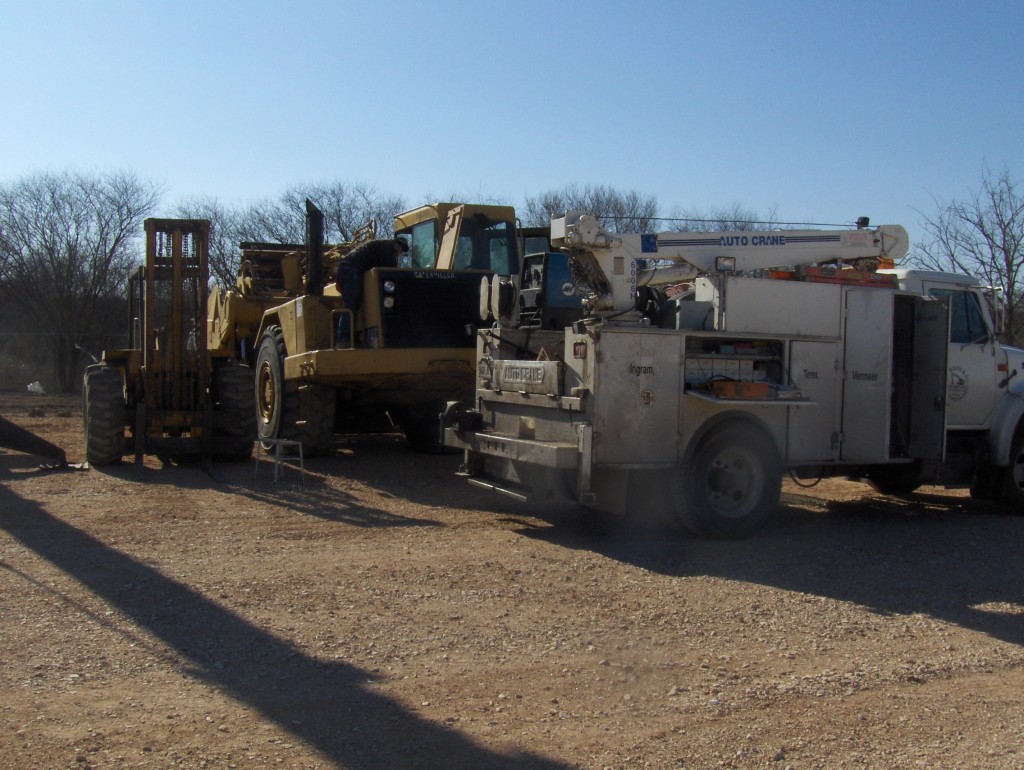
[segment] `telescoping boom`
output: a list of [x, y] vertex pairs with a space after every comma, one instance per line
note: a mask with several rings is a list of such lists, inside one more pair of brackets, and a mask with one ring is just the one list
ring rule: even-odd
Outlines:
[[726, 272], [746, 272], [777, 267], [817, 264], [834, 260], [849, 262], [866, 258], [898, 260], [906, 254], [909, 246], [909, 235], [901, 225], [893, 225], [845, 230], [791, 230], [763, 232], [737, 231], [716, 233], [672, 232], [653, 234], [612, 234], [603, 230], [595, 217], [570, 211], [565, 216], [552, 220], [552, 246], [567, 252], [574, 271], [593, 291], [586, 304], [592, 313], [619, 313], [631, 310], [634, 304], [638, 280], [644, 273], [636, 269], [636, 260], [662, 260], [676, 263], [670, 271], [673, 280], [691, 280], [699, 275]]

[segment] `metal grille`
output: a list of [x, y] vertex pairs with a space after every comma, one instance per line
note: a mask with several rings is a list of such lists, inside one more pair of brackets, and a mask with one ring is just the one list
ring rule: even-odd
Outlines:
[[481, 279], [485, 273], [435, 273], [404, 270], [379, 270], [379, 286], [386, 281], [395, 281], [395, 308], [384, 315], [384, 341], [388, 348], [444, 347], [449, 348], [472, 348], [475, 344], [475, 337], [467, 331], [467, 325], [479, 326], [479, 296]]

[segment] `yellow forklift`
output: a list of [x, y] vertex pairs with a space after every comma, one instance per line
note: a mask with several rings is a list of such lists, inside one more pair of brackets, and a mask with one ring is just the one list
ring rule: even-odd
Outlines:
[[105, 351], [101, 362], [87, 368], [84, 381], [84, 430], [87, 461], [92, 465], [114, 464], [131, 453], [139, 463], [147, 453], [165, 460], [187, 457], [241, 459], [251, 456], [256, 430], [252, 371], [242, 362], [230, 356], [212, 356], [207, 347], [208, 254], [210, 225], [209, 220], [146, 219], [146, 262], [131, 279], [129, 292], [130, 320], [129, 348]]

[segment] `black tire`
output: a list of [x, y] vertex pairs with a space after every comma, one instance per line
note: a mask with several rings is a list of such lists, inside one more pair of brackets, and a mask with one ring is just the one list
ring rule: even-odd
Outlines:
[[297, 389], [297, 419], [295, 424], [297, 439], [302, 443], [305, 456], [316, 456], [329, 452], [334, 434], [337, 398], [335, 389], [324, 385], [313, 383], [303, 383]]
[[295, 438], [288, 429], [288, 421], [284, 419], [284, 411], [294, 411], [297, 391], [297, 383], [285, 383], [283, 371], [283, 361], [285, 353], [282, 330], [277, 326], [271, 326], [265, 331], [258, 348], [254, 381], [255, 385], [254, 396], [258, 439], [262, 441], [268, 439], [290, 439]]
[[447, 451], [454, 452], [458, 450], [450, 450], [444, 445], [441, 421], [441, 415], [444, 411], [447, 401], [437, 401], [429, 404], [419, 405], [404, 408], [401, 414], [400, 424], [411, 447], [417, 452], [425, 454], [441, 454]]
[[922, 484], [921, 476], [922, 468], [920, 461], [907, 464], [880, 465], [871, 467], [865, 477], [869, 484], [879, 493], [895, 496], [904, 496], [909, 495], [916, 491]]
[[284, 359], [286, 354], [283, 333], [279, 326], [270, 326], [264, 334], [258, 350], [255, 376], [255, 410], [258, 439], [264, 442], [269, 439], [301, 441], [305, 456], [316, 456], [329, 450], [334, 431], [336, 397], [334, 389], [318, 384], [286, 381], [284, 377]]
[[695, 535], [719, 539], [737, 539], [749, 536], [762, 527], [776, 511], [780, 497], [782, 464], [774, 441], [762, 431], [753, 427], [732, 424], [713, 431], [702, 440], [690, 462], [683, 465], [676, 474], [676, 514], [679, 521]]
[[243, 460], [251, 456], [256, 435], [256, 412], [252, 368], [230, 360], [223, 363], [214, 370], [212, 382], [215, 427], [214, 431], [213, 452], [216, 457], [231, 460]]
[[1003, 492], [1002, 501], [1007, 512], [1016, 515], [1024, 515], [1024, 433], [1016, 437], [1012, 445], [1009, 464], [1003, 477]]
[[121, 462], [125, 449], [125, 398], [123, 377], [120, 368], [101, 363], [86, 367], [83, 388], [83, 416], [86, 457], [89, 464], [95, 466], [109, 465]]

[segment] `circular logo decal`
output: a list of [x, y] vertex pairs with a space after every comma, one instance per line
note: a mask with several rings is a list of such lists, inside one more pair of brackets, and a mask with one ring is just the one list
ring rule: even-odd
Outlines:
[[949, 369], [950, 373], [948, 389], [948, 396], [951, 401], [960, 401], [967, 393], [969, 385], [969, 380], [967, 372], [962, 366], [954, 366]]

